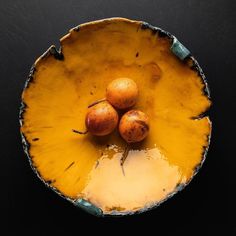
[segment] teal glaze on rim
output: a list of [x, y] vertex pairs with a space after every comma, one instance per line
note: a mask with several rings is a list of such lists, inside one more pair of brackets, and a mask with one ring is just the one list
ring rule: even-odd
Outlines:
[[[204, 73], [196, 60], [185, 46], [174, 36], [168, 32], [145, 22], [119, 18], [109, 18], [80, 25], [70, 30], [68, 34], [61, 39], [61, 47], [57, 50], [54, 45], [35, 61], [31, 69], [23, 91], [19, 117], [23, 147], [28, 158], [32, 169], [43, 183], [59, 195], [78, 207], [95, 216], [115, 216], [130, 215], [147, 211], [160, 205], [188, 185], [204, 163], [210, 143], [211, 131], [211, 122], [206, 114], [211, 104], [209, 90]], [[155, 96], [150, 99], [154, 102], [159, 91], [165, 91], [165, 96], [173, 99], [171, 94], [177, 94], [176, 101], [182, 99], [180, 108], [173, 109], [176, 113], [176, 122], [169, 122], [168, 109], [172, 110], [164, 103], [153, 112], [155, 119], [151, 125], [151, 130], [160, 129], [162, 123], [167, 124], [166, 128], [172, 136], [172, 131], [184, 139], [182, 143], [186, 141], [183, 134], [189, 134], [194, 143], [188, 142], [184, 148], [173, 140], [173, 146], [176, 146], [176, 154], [166, 146], [164, 134], [150, 134], [147, 140], [130, 151], [124, 176], [118, 169], [119, 158], [122, 154], [124, 143], [116, 133], [101, 141], [90, 136], [86, 137], [78, 137], [70, 131], [78, 124], [82, 125], [83, 116], [92, 97], [100, 96], [110, 79], [109, 74], [131, 77], [138, 83], [140, 91], [147, 90], [140, 75], [147, 79], [146, 84], [155, 83], [147, 89], [151, 92], [143, 92], [137, 106], [151, 115], [151, 104], [147, 97], [154, 91]], [[180, 148], [183, 152], [183, 160], [180, 159]], [[199, 101], [190, 106], [195, 97]], [[189, 164], [184, 164], [187, 155]], [[100, 73], [105, 79], [101, 83]], [[182, 82], [179, 78], [183, 78], [187, 82]], [[172, 79], [174, 84], [179, 83], [178, 87], [172, 84]], [[92, 90], [88, 90], [90, 83]], [[86, 91], [90, 96], [84, 95]], [[134, 52], [134, 57], [129, 56]], [[156, 128], [156, 123], [161, 125]], [[145, 107], [141, 101], [145, 101]], [[73, 104], [79, 103], [78, 107]]]

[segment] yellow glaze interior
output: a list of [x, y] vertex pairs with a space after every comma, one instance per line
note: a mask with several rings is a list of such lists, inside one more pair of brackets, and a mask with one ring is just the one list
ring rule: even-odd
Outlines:
[[[211, 128], [209, 119], [205, 117], [201, 119], [195, 118], [209, 107], [210, 102], [203, 92], [204, 84], [196, 71], [192, 70], [188, 64], [179, 60], [170, 50], [171, 42], [169, 38], [156, 36], [148, 29], [141, 29], [141, 23], [122, 19], [113, 19], [82, 25], [78, 32], [73, 30], [61, 40], [62, 50], [65, 60], [57, 60], [51, 54], [36, 61], [35, 70], [32, 80], [24, 91], [23, 100], [27, 106], [23, 116], [23, 125], [21, 129], [30, 145], [29, 151], [32, 161], [42, 178], [66, 196], [75, 199], [82, 197], [102, 209], [107, 214], [114, 210], [123, 212], [139, 210], [152, 205], [166, 198], [169, 193], [173, 192], [178, 184], [188, 182], [194, 173], [194, 169], [201, 161], [203, 157], [204, 147], [208, 146], [208, 137]], [[84, 130], [85, 115], [89, 104], [104, 97], [106, 85], [112, 80], [121, 77], [127, 77], [132, 79], [137, 83], [140, 92], [136, 108], [146, 112], [150, 119], [150, 133], [144, 142], [132, 148], [124, 165], [124, 174], [121, 169], [119, 161], [126, 145], [117, 132], [109, 136], [96, 138], [89, 135], [80, 135], [73, 133], [72, 129]]]

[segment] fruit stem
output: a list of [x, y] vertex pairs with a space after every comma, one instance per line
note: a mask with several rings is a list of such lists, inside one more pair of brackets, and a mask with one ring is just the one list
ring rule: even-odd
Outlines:
[[106, 98], [105, 98], [98, 100], [90, 104], [88, 107], [89, 108], [101, 102], [106, 101]]
[[88, 132], [88, 130], [84, 131], [80, 131], [72, 129], [72, 130], [74, 133], [83, 134], [87, 134]]
[[120, 160], [120, 163], [123, 175], [125, 176], [124, 166], [123, 166], [126, 159], [129, 153], [130, 147], [131, 146], [127, 144]]
[[130, 150], [130, 146], [127, 144], [124, 151], [120, 160], [120, 165], [123, 166], [126, 159], [128, 155]]

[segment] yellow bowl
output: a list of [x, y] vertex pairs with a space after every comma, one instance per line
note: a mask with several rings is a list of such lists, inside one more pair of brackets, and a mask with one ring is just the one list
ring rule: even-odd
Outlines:
[[[122, 215], [142, 212], [157, 206], [187, 185], [203, 164], [209, 144], [211, 129], [211, 123], [208, 117], [204, 115], [210, 104], [209, 93], [205, 77], [197, 62], [187, 49], [171, 34], [161, 29], [140, 21], [136, 21], [120, 18], [111, 18], [87, 23], [71, 29], [69, 33], [60, 40], [62, 46], [58, 51], [53, 45], [40, 57], [36, 61], [33, 66], [23, 92], [20, 113], [21, 132], [24, 148], [33, 169], [41, 180], [49, 187], [74, 204], [93, 214], [101, 216], [108, 215]], [[126, 77], [133, 79], [139, 87], [139, 97], [135, 107], [145, 112], [150, 117], [150, 132], [147, 138], [141, 143], [132, 148], [125, 163], [123, 172], [119, 161], [126, 145], [119, 135], [117, 131], [106, 137], [100, 138], [89, 135], [76, 135], [71, 129], [85, 129], [84, 120], [88, 105], [93, 102], [104, 97], [107, 84], [115, 78]]]

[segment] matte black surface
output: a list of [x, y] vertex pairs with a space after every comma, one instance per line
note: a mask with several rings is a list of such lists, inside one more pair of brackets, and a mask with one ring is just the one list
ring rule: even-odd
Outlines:
[[[236, 6], [235, 1], [213, 0], [208, 1], [190, 0], [181, 1], [173, 0], [134, 0], [130, 1], [98, 0], [88, 0], [84, 1], [72, 0], [52, 0], [48, 1], [32, 0], [0, 0], [0, 91], [1, 123], [0, 129], [1, 139], [1, 165], [0, 172], [1, 182], [0, 231], [6, 230], [4, 235], [15, 235], [21, 232], [33, 232], [37, 235], [46, 235], [57, 232], [70, 235], [74, 232], [80, 234], [80, 227], [87, 227], [88, 233], [95, 227], [99, 233], [112, 233], [107, 227], [112, 226], [114, 231], [126, 233], [127, 227], [135, 233], [142, 229], [159, 233], [186, 233], [190, 235], [219, 232], [226, 235], [236, 235], [235, 215], [230, 219], [230, 210], [233, 206], [230, 200], [235, 185], [232, 180], [235, 179], [235, 152], [234, 148], [235, 136], [235, 104], [236, 100], [234, 67], [236, 50], [235, 17]], [[22, 89], [32, 64], [50, 45], [54, 44], [58, 45], [58, 39], [65, 34], [71, 28], [81, 23], [113, 16], [119, 16], [146, 21], [162, 28], [174, 34], [193, 54], [199, 62], [207, 77], [213, 102], [210, 113], [213, 124], [213, 129], [211, 145], [206, 161], [198, 174], [186, 189], [156, 209], [141, 215], [121, 218], [96, 218], [76, 208], [45, 187], [31, 170], [25, 154], [23, 153], [19, 131], [18, 115]]]

